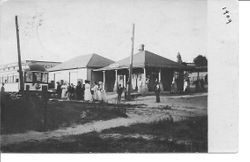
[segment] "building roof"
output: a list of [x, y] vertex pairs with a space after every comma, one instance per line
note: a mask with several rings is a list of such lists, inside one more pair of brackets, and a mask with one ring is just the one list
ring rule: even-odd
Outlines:
[[[133, 55], [133, 68], [151, 67], [170, 68], [179, 69], [183, 69], [186, 67], [184, 66], [166, 58], [158, 55], [154, 53], [144, 50], [145, 51], [141, 51]], [[128, 58], [123, 59], [103, 68], [95, 70], [98, 71], [105, 70], [122, 69], [129, 68], [130, 64], [130, 57], [126, 57]]]
[[97, 54], [90, 54], [88, 55], [82, 55], [74, 58], [70, 60], [64, 62], [49, 69], [47, 70], [50, 71], [56, 71], [65, 70], [81, 68], [101, 68], [106, 66], [112, 63], [114, 63], [115, 62], [107, 58], [101, 56]]

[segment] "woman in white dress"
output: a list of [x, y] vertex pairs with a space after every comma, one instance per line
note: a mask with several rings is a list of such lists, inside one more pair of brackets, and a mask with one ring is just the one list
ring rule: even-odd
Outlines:
[[92, 101], [92, 96], [90, 88], [91, 89], [89, 82], [89, 81], [86, 80], [85, 83], [85, 87], [84, 96], [84, 100], [87, 101]]
[[67, 83], [65, 81], [61, 87], [62, 91], [61, 97], [62, 99], [66, 99], [68, 97], [66, 96], [67, 90]]
[[106, 93], [103, 82], [101, 85], [101, 100], [102, 102], [106, 102], [106, 97], [107, 99], [106, 95]]
[[102, 88], [101, 89], [102, 85], [102, 83], [103, 82], [99, 81], [97, 91], [97, 95], [98, 101], [102, 101], [102, 96], [101, 92]]
[[98, 90], [98, 86], [97, 82], [95, 82], [93, 88], [91, 89], [93, 92], [93, 100], [96, 101], [98, 100], [98, 96], [97, 92]]

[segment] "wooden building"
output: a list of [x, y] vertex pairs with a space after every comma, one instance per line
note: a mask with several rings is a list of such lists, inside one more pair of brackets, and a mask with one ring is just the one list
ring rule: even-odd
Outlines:
[[70, 60], [64, 62], [50, 69], [49, 70], [48, 68], [50, 81], [54, 82], [54, 83], [63, 81], [67, 83], [72, 83], [76, 85], [78, 81], [84, 82], [85, 80], [89, 80], [93, 82], [96, 81], [101, 81], [102, 79], [102, 72], [93, 72], [93, 70], [107, 66], [112, 63], [114, 63], [115, 62], [107, 58], [101, 56], [97, 54], [90, 54], [88, 55], [84, 55], [76, 57]]
[[[162, 90], [166, 91], [170, 91], [173, 78], [175, 71], [183, 71], [185, 68], [185, 66], [149, 51], [144, 50], [144, 46], [139, 52], [133, 55], [133, 66], [132, 83], [132, 87], [134, 91], [142, 92], [149, 91], [154, 91], [154, 86], [156, 79], [160, 82], [162, 86]], [[97, 72], [103, 72], [103, 81], [105, 84], [106, 91], [111, 91], [115, 90], [116, 86], [120, 83], [123, 87], [127, 87], [128, 77], [129, 75], [130, 57], [121, 60], [102, 68], [95, 70]]]

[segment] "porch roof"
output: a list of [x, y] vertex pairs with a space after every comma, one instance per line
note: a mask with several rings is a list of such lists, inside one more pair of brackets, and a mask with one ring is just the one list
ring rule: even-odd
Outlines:
[[[185, 66], [166, 58], [151, 52], [144, 50], [146, 51], [141, 51], [133, 55], [133, 68], [156, 67], [161, 68], [184, 69], [185, 69]], [[113, 70], [118, 69], [125, 69], [129, 68], [130, 64], [130, 57], [128, 57], [111, 64], [108, 66], [98, 69], [94, 70], [97, 71]]]

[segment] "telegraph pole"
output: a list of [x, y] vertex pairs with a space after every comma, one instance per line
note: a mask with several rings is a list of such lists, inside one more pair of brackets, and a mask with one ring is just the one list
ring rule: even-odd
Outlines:
[[18, 18], [16, 15], [15, 17], [16, 33], [17, 41], [17, 45], [18, 59], [19, 71], [18, 69], [19, 74], [20, 86], [20, 91], [23, 95], [24, 89], [24, 85], [23, 74], [21, 62], [21, 55], [20, 46], [19, 33]]
[[131, 53], [130, 62], [129, 74], [129, 78], [128, 93], [128, 100], [131, 100], [131, 96], [132, 82], [133, 65], [133, 61], [134, 47], [134, 38], [135, 28], [135, 24], [133, 24], [132, 29], [132, 39], [131, 37], [132, 45]]

